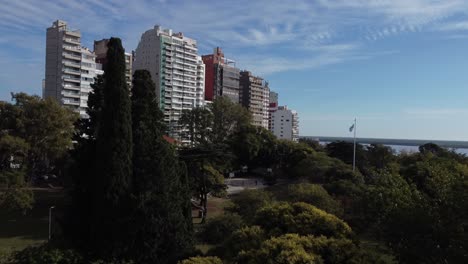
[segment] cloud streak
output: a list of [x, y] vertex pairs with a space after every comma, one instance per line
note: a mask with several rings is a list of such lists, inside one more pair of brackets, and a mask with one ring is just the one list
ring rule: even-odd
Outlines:
[[[142, 33], [157, 24], [174, 29], [198, 40], [201, 53], [211, 52], [212, 47], [220, 46], [244, 68], [251, 69], [259, 74], [267, 74], [295, 70], [314, 69], [348, 61], [371, 58], [377, 55], [365, 49], [368, 43], [405, 34], [427, 30], [437, 30], [441, 32], [468, 30], [468, 24], [465, 20], [453, 21], [453, 16], [466, 16], [462, 10], [468, 10], [468, 2], [461, 0], [322, 0], [317, 1], [299, 0], [285, 1], [259, 0], [255, 1], [239, 0], [234, 4], [230, 1], [165, 1], [135, 0], [130, 3], [125, 0], [84, 0], [79, 2], [71, 0], [58, 1], [54, 0], [23, 0], [21, 1], [8, 1], [0, 5], [0, 48], [5, 51], [4, 62], [8, 64], [20, 60], [34, 59], [42, 61], [42, 66], [37, 67], [35, 76], [43, 76], [45, 53], [45, 30], [55, 19], [62, 19], [68, 22], [70, 26], [81, 30], [84, 45], [91, 46], [93, 40], [115, 36], [121, 37], [127, 50], [135, 49]], [[10, 86], [16, 85], [39, 92], [37, 88], [31, 88], [31, 82], [21, 84], [8, 82], [2, 75], [0, 81], [3, 85]], [[21, 75], [16, 66], [6, 70], [9, 75]], [[40, 87], [41, 79], [37, 79], [35, 87]]]

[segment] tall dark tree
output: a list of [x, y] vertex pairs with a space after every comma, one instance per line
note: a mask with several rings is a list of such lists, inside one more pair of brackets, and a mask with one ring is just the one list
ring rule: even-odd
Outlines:
[[129, 230], [128, 217], [130, 206], [130, 198], [132, 182], [132, 135], [131, 104], [125, 76], [125, 65], [124, 50], [119, 38], [111, 38], [108, 43], [107, 60], [104, 75], [104, 84], [102, 92], [103, 97], [101, 114], [96, 142], [96, 164], [95, 199], [94, 215], [95, 219], [92, 231], [94, 235], [93, 241], [100, 254], [104, 256], [117, 257], [124, 253], [127, 246], [126, 236]]
[[75, 124], [76, 132], [75, 130], [74, 139], [77, 143], [71, 152], [72, 161], [68, 170], [68, 176], [71, 177], [72, 186], [71, 190], [72, 204], [67, 210], [63, 227], [65, 237], [76, 247], [81, 249], [89, 247], [89, 241], [93, 240], [91, 230], [94, 223], [94, 207], [95, 195], [97, 192], [96, 179], [98, 176], [96, 169], [96, 142], [98, 127], [100, 120], [103, 104], [104, 77], [100, 74], [91, 85], [92, 91], [88, 96], [87, 118], [81, 118]]
[[132, 94], [132, 109], [134, 154], [133, 159], [133, 179], [134, 193], [136, 200], [136, 211], [133, 224], [136, 228], [132, 251], [133, 258], [140, 263], [174, 263], [192, 248], [192, 233], [190, 209], [190, 198], [185, 171], [177, 159], [173, 148], [163, 137], [163, 115], [158, 106], [155, 93], [155, 86], [148, 71], [144, 70], [137, 70], [134, 75]]

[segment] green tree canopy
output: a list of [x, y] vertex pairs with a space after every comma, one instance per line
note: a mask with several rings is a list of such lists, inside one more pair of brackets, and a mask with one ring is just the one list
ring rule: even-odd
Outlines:
[[297, 184], [292, 184], [288, 186], [288, 201], [293, 202], [303, 202], [308, 203], [315, 206], [320, 209], [332, 214], [339, 216], [343, 215], [343, 210], [339, 202], [333, 199], [328, 193], [321, 185], [305, 183], [301, 183]]
[[217, 257], [191, 257], [191, 258], [178, 262], [180, 264], [223, 264], [223, 262]]
[[208, 107], [211, 112], [213, 116], [212, 131], [212, 136], [211, 141], [215, 144], [219, 144], [227, 142], [231, 135], [232, 135], [242, 127], [250, 124], [252, 118], [250, 112], [239, 104], [234, 103], [227, 98], [223, 97], [217, 97]]
[[[77, 114], [63, 107], [57, 102], [50, 98], [42, 99], [37, 96], [30, 96], [24, 93], [11, 94], [15, 104], [11, 104], [4, 102], [0, 102], [0, 133], [0, 137], [9, 136], [17, 138], [16, 141], [18, 144], [18, 138], [22, 140], [22, 150], [26, 150], [24, 147], [24, 143], [28, 145], [27, 152], [25, 156], [25, 164], [27, 168], [27, 173], [29, 177], [41, 175], [54, 172], [57, 161], [63, 157], [72, 145], [72, 137], [74, 130], [73, 124], [77, 118]], [[12, 142], [10, 137], [10, 144]]]
[[255, 223], [265, 229], [270, 235], [278, 235], [290, 233], [296, 233], [302, 235], [323, 235], [329, 237], [345, 238], [352, 236], [352, 230], [345, 222], [333, 215], [319, 209], [309, 204], [299, 202], [291, 204], [283, 202], [278, 203], [274, 203], [259, 210], [255, 218]]
[[231, 200], [232, 205], [226, 209], [232, 212], [235, 212], [242, 216], [246, 222], [251, 223], [253, 220], [257, 211], [261, 208], [266, 206], [272, 202], [273, 198], [271, 194], [265, 191], [261, 190], [245, 190], [233, 196]]

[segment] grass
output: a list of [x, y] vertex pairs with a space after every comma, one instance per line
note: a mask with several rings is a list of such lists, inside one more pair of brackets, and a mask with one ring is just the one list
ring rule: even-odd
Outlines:
[[[225, 198], [210, 197], [209, 199], [208, 197], [207, 212], [207, 219], [208, 219], [224, 214], [224, 210], [225, 204], [228, 200], [229, 199]], [[200, 224], [201, 218], [198, 218], [198, 210], [192, 210], [193, 223], [196, 224]]]
[[48, 237], [48, 211], [50, 206], [56, 206], [58, 209], [63, 204], [64, 196], [64, 192], [61, 190], [45, 189], [35, 189], [34, 191], [35, 203], [33, 209], [25, 215], [18, 213], [13, 213], [2, 211], [0, 211], [0, 254], [8, 254], [16, 250], [20, 250], [28, 246], [36, 245], [45, 242]]

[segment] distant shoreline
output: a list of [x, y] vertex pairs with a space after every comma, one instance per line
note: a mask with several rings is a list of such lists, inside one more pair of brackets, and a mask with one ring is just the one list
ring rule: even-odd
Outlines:
[[[357, 143], [366, 144], [370, 144], [374, 143], [377, 144], [390, 145], [413, 146], [419, 146], [428, 143], [434, 143], [442, 147], [449, 148], [468, 148], [468, 141], [460, 141], [438, 140], [426, 140], [404, 139], [393, 139], [371, 138], [356, 138]], [[353, 137], [334, 137], [312, 136], [302, 136], [299, 138], [306, 138], [320, 141], [321, 142], [331, 142], [338, 141], [353, 142]]]

